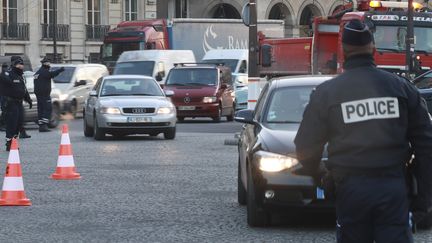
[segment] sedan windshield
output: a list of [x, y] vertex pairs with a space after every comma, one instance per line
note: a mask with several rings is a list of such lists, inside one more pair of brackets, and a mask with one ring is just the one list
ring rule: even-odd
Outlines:
[[165, 85], [186, 85], [207, 86], [216, 86], [218, 83], [218, 73], [216, 68], [187, 68], [183, 69], [172, 69], [170, 72]]
[[310, 95], [314, 87], [312, 86], [299, 86], [295, 87], [291, 87], [283, 88], [274, 91], [270, 101], [268, 107], [265, 117], [265, 123], [300, 123], [302, 119], [305, 108], [309, 101]]
[[119, 78], [117, 79], [108, 79], [104, 81], [101, 91], [101, 96], [164, 96], [161, 90], [159, 85], [154, 80], [150, 79], [139, 79], [127, 78], [123, 79]]
[[142, 61], [140, 62], [129, 62], [117, 63], [114, 70], [114, 75], [124, 74], [131, 75], [139, 75], [152, 76], [153, 74], [154, 67], [155, 63], [154, 61]]

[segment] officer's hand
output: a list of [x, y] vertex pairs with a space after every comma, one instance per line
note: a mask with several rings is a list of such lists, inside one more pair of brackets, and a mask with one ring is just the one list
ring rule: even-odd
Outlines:
[[28, 99], [30, 100], [26, 100], [26, 101], [29, 105], [29, 109], [32, 109], [32, 99]]

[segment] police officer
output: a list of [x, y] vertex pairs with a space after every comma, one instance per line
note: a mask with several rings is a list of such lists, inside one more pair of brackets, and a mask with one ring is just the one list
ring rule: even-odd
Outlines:
[[5, 105], [4, 94], [5, 89], [3, 84], [4, 84], [2, 76], [3, 77], [4, 77], [8, 68], [8, 64], [7, 63], [3, 63], [0, 75], [0, 107], [1, 111], [0, 118], [0, 129], [1, 131], [5, 131], [5, 123], [6, 125], [5, 119], [6, 109]]
[[374, 63], [373, 54], [375, 50], [372, 35], [367, 26], [358, 20], [352, 20], [343, 29], [342, 41], [345, 58], [344, 73], [333, 79], [318, 86], [311, 96], [295, 141], [298, 159], [304, 167], [296, 173], [301, 174], [317, 175], [323, 150], [327, 143], [328, 159], [325, 165], [334, 181], [337, 218], [337, 242], [363, 243], [382, 242], [410, 242], [412, 238], [409, 222], [409, 200], [405, 176], [406, 164], [411, 160], [413, 151], [416, 159], [415, 165], [418, 182], [418, 195], [413, 205], [415, 221], [421, 220], [431, 205], [432, 171], [432, 126], [424, 101], [415, 87], [398, 76], [378, 69]]
[[23, 125], [23, 118], [24, 114], [23, 101], [25, 101], [29, 104], [30, 110], [32, 107], [32, 101], [28, 92], [26, 88], [25, 83], [23, 76], [24, 68], [24, 63], [21, 57], [17, 56], [11, 56], [11, 69], [7, 72], [5, 74], [3, 78], [5, 91], [6, 101], [6, 150], [9, 151], [12, 139], [18, 136], [19, 132]]
[[63, 67], [55, 71], [50, 71], [50, 60], [46, 57], [41, 60], [42, 66], [35, 74], [34, 84], [36, 97], [37, 97], [38, 109], [38, 116], [39, 132], [49, 132], [48, 126], [51, 116], [52, 111], [51, 92], [51, 79], [59, 74], [64, 71]]

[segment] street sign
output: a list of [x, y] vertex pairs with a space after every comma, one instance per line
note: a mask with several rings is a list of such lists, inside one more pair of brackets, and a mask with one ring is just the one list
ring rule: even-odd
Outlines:
[[246, 3], [243, 7], [242, 12], [242, 20], [245, 25], [248, 26], [250, 25], [250, 3]]

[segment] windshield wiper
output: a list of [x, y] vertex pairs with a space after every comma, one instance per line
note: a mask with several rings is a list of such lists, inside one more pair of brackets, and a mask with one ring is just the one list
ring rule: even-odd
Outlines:
[[182, 83], [168, 83], [165, 85], [169, 85], [167, 86], [171, 85], [184, 86], [186, 85]]
[[288, 120], [284, 121], [267, 121], [267, 123], [272, 124], [298, 124], [301, 122], [297, 121], [291, 121]]
[[403, 51], [403, 50], [396, 49], [392, 48], [376, 48], [377, 51], [381, 54], [386, 51], [389, 52], [399, 53]]
[[139, 93], [141, 94], [129, 94], [127, 95], [138, 96], [156, 96], [153, 94]]
[[124, 96], [124, 94], [108, 94], [104, 95], [101, 95], [101, 97], [112, 96]]
[[199, 83], [193, 82], [189, 82], [191, 83], [187, 83], [185, 84], [191, 85], [204, 86], [208, 86], [208, 84]]

